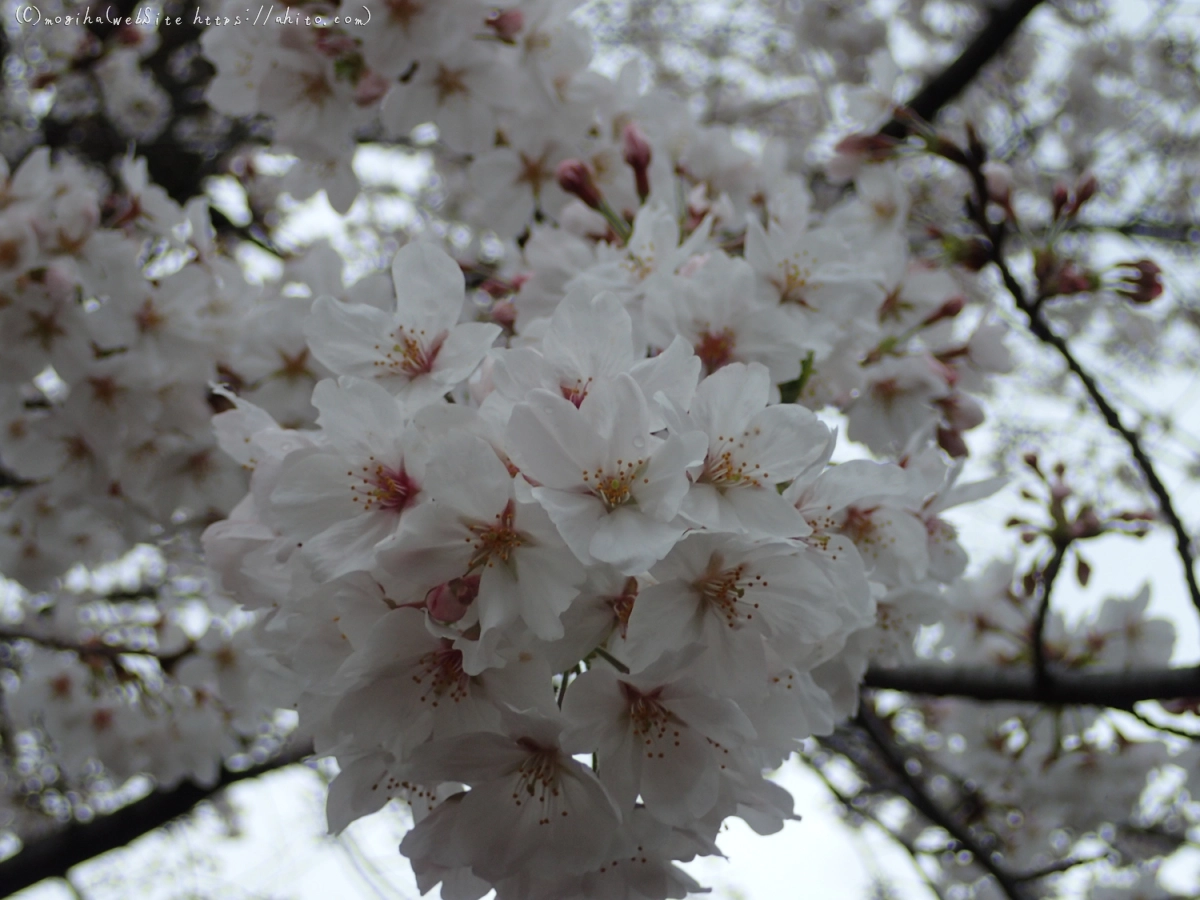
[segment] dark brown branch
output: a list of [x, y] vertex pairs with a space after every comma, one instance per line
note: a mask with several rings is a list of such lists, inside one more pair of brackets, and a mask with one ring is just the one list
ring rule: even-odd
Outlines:
[[975, 195], [967, 204], [971, 218], [980, 229], [990, 245], [990, 259], [996, 266], [1006, 289], [1012, 297], [1017, 308], [1026, 316], [1030, 332], [1040, 341], [1054, 348], [1080, 382], [1108, 426], [1124, 440], [1159, 505], [1161, 514], [1175, 535], [1177, 553], [1182, 564], [1190, 598], [1194, 607], [1200, 612], [1200, 588], [1195, 571], [1195, 559], [1191, 549], [1191, 540], [1166, 488], [1136, 433], [1125, 426], [1116, 410], [1104, 395], [1095, 379], [1074, 356], [1065, 339], [1054, 333], [1042, 313], [1041, 304], [1045, 297], [1030, 298], [1007, 264], [1003, 250], [1005, 223], [992, 223], [987, 217], [988, 193], [983, 171], [984, 153], [981, 147], [965, 153], [965, 167], [972, 180]]
[[[1023, 293], [1013, 295], [1019, 307], [1027, 316], [1030, 331], [1041, 341], [1053, 347], [1083, 385], [1086, 392], [1109, 427], [1124, 440], [1159, 504], [1162, 516], [1175, 535], [1177, 553], [1182, 564], [1190, 598], [1194, 607], [1200, 611], [1200, 589], [1195, 572], [1195, 560], [1191, 550], [1191, 540], [1166, 488], [1142, 445], [1140, 437], [1124, 425], [1119, 415], [1101, 391], [1096, 381], [1077, 360], [1064, 339], [1053, 332], [1039, 310], [1028, 303]], [[1001, 262], [1003, 278], [1011, 294], [1015, 279]]]
[[1048, 617], [1053, 586], [1062, 564], [1069, 546], [1069, 541], [1055, 540], [1054, 553], [1050, 561], [1041, 574], [1041, 595], [1030, 641], [1034, 666], [1035, 682], [1043, 688], [1051, 679], [1047, 669], [1044, 636], [1045, 625]]
[[920, 813], [936, 825], [944, 829], [960, 846], [971, 854], [979, 866], [993, 876], [1000, 888], [1010, 900], [1024, 900], [1028, 895], [1018, 880], [995, 862], [991, 853], [980, 844], [967, 828], [956, 821], [930, 798], [921, 783], [908, 769], [904, 758], [887, 727], [872, 710], [869, 703], [865, 702], [860, 707], [858, 722], [898, 778], [903, 789], [901, 793]]
[[[1008, 5], [994, 9], [982, 29], [953, 62], [927, 83], [905, 106], [923, 119], [931, 122], [939, 111], [958, 96], [972, 81], [984, 66], [994, 58], [1028, 15], [1038, 6], [1041, 0], [1013, 0]], [[881, 134], [901, 139], [908, 135], [911, 126], [894, 118], [881, 129]]]
[[1033, 672], [1026, 668], [986, 669], [981, 667], [927, 664], [897, 668], [870, 668], [865, 677], [864, 686], [926, 695], [956, 697], [993, 702], [1023, 702], [1047, 705], [1082, 705], [1126, 709], [1140, 701], [1200, 697], [1200, 667], [1164, 669], [1112, 671], [1058, 671], [1048, 683], [1038, 685]]
[[216, 785], [207, 788], [185, 783], [169, 791], [156, 792], [109, 815], [98, 818], [86, 824], [74, 823], [59, 831], [28, 844], [15, 856], [0, 863], [0, 897], [5, 897], [48, 878], [63, 878], [72, 867], [109, 851], [119, 848], [189, 812], [198, 804], [211, 798], [225, 788], [239, 781], [257, 777], [300, 761], [312, 753], [311, 747], [302, 747], [285, 752], [273, 760], [253, 768], [237, 772], [224, 771]]

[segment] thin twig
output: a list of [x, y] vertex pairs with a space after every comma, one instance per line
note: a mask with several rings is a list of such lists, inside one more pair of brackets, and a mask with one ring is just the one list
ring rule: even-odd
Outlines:
[[171, 790], [156, 792], [108, 815], [100, 816], [85, 824], [76, 822], [59, 831], [26, 844], [16, 855], [0, 863], [0, 897], [5, 897], [48, 878], [64, 878], [72, 867], [101, 854], [123, 846], [189, 812], [199, 803], [212, 797], [235, 782], [256, 777], [298, 762], [313, 752], [309, 745], [286, 749], [278, 757], [261, 765], [239, 772], [225, 770], [214, 785], [203, 787], [186, 782]]
[[1190, 740], [1200, 740], [1200, 732], [1190, 731], [1170, 724], [1158, 723], [1136, 709], [1131, 708], [1123, 711], [1135, 718], [1147, 726], [1156, 730]]
[[1046, 686], [1050, 679], [1047, 667], [1044, 634], [1045, 627], [1048, 616], [1053, 586], [1061, 567], [1070, 543], [1065, 540], [1055, 540], [1053, 556], [1041, 575], [1041, 595], [1031, 637], [1031, 645], [1034, 669], [1034, 681], [1039, 686]]
[[990, 243], [990, 260], [996, 265], [1006, 289], [1012, 297], [1018, 309], [1027, 317], [1029, 330], [1040, 341], [1054, 348], [1081, 383], [1108, 426], [1124, 440], [1159, 504], [1162, 516], [1175, 534], [1177, 553], [1180, 559], [1193, 606], [1200, 612], [1200, 584], [1197, 580], [1190, 538], [1166, 488], [1142, 445], [1140, 437], [1124, 425], [1118, 413], [1104, 395], [1095, 379], [1074, 356], [1065, 339], [1055, 334], [1042, 314], [1039, 300], [1031, 300], [1008, 266], [1003, 253], [1004, 223], [992, 223], [987, 219], [988, 195], [985, 177], [981, 169], [984, 159], [969, 153], [967, 168], [973, 182], [975, 197], [970, 206], [973, 219]]
[[935, 883], [916, 861], [919, 851], [913, 844], [894, 832], [873, 812], [866, 806], [859, 807], [853, 804], [853, 798], [847, 798], [832, 782], [817, 765], [810, 763], [808, 767], [821, 781], [838, 802], [842, 804], [849, 813], [862, 816], [872, 822], [913, 857], [914, 867], [920, 875], [931, 892], [939, 900], [945, 900], [944, 895]]
[[857, 720], [889, 766], [899, 778], [904, 790], [903, 795], [921, 814], [948, 833], [964, 849], [970, 853], [977, 863], [995, 879], [999, 887], [1010, 900], [1026, 900], [1027, 895], [1018, 881], [992, 859], [992, 854], [982, 847], [966, 827], [961, 825], [927, 795], [923, 786], [907, 769], [906, 762], [893, 742], [887, 728], [870, 707], [869, 702], [862, 702]]

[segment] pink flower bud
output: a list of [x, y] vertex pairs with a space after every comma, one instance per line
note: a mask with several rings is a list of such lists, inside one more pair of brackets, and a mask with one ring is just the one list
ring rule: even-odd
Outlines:
[[939, 426], [937, 430], [938, 445], [952, 457], [956, 459], [966, 457], [969, 453], [968, 448], [960, 432], [954, 429]]
[[650, 193], [648, 170], [652, 157], [652, 148], [635, 124], [629, 122], [623, 130], [623, 159], [634, 171], [637, 191], [640, 199], [644, 202]]
[[498, 39], [506, 43], [515, 44], [517, 36], [523, 27], [523, 12], [517, 8], [508, 10], [498, 10], [487, 17], [484, 24], [493, 31]]
[[346, 54], [355, 52], [358, 48], [354, 39], [346, 35], [322, 29], [317, 35], [314, 43], [317, 51], [328, 58], [336, 59]]
[[359, 107], [368, 107], [373, 105], [381, 99], [387, 92], [390, 86], [388, 80], [380, 74], [371, 70], [366, 70], [355, 85], [354, 100]]
[[925, 319], [923, 324], [927, 326], [948, 318], [954, 318], [961, 312], [965, 305], [964, 297], [956, 296], [947, 300], [937, 309]]
[[425, 601], [426, 609], [434, 619], [447, 623], [456, 622], [464, 617], [470, 605], [478, 595], [480, 580], [480, 575], [467, 575], [461, 578], [457, 578], [431, 589], [426, 596]]
[[1119, 263], [1119, 266], [1134, 270], [1122, 278], [1120, 283], [1127, 286], [1116, 292], [1136, 304], [1143, 305], [1151, 302], [1163, 293], [1160, 267], [1150, 259]]
[[1052, 197], [1053, 211], [1053, 219], [1058, 220], [1069, 201], [1070, 197], [1068, 190], [1065, 185], [1059, 183], [1054, 186]]
[[835, 155], [826, 167], [828, 177], [836, 182], [848, 181], [854, 177], [865, 162], [878, 162], [890, 158], [898, 143], [894, 138], [876, 134], [860, 133], [850, 135], [838, 142], [834, 149]]
[[556, 171], [557, 182], [564, 191], [575, 196], [592, 209], [600, 209], [603, 204], [603, 198], [595, 182], [590, 168], [584, 161], [577, 159], [568, 159], [559, 164]]
[[1095, 195], [1098, 189], [1098, 182], [1096, 176], [1091, 173], [1085, 173], [1076, 184], [1074, 195], [1074, 201], [1072, 205], [1072, 214], [1076, 212], [1089, 200]]
[[1011, 170], [1006, 164], [995, 161], [989, 161], [981, 166], [981, 171], [984, 176], [989, 200], [1006, 209], [1009, 207], [1013, 185], [1013, 179]]

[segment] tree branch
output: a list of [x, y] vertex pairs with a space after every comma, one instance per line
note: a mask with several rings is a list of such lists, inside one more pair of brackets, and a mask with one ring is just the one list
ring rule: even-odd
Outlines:
[[64, 878], [72, 867], [111, 850], [119, 848], [189, 812], [198, 804], [238, 781], [250, 779], [299, 762], [312, 753], [312, 747], [305, 746], [289, 750], [267, 763], [239, 772], [225, 770], [215, 785], [207, 788], [185, 783], [169, 791], [156, 792], [113, 813], [86, 823], [73, 823], [59, 831], [28, 844], [15, 856], [0, 863], [0, 897], [5, 897], [48, 878]]
[[981, 867], [994, 877], [999, 887], [1010, 900], [1024, 900], [1028, 896], [1021, 884], [1010, 874], [995, 863], [990, 852], [983, 848], [966, 827], [962, 826], [926, 794], [923, 786], [909, 771], [905, 760], [894, 743], [885, 725], [871, 709], [867, 702], [860, 706], [858, 721], [877, 749], [900, 780], [903, 789], [901, 793], [919, 812], [936, 825], [944, 829], [963, 849], [967, 850]]
[[1039, 297], [1031, 300], [1008, 266], [1002, 249], [1006, 235], [1005, 222], [993, 223], [987, 217], [989, 197], [982, 166], [985, 160], [985, 152], [982, 146], [971, 146], [966, 153], [958, 151], [957, 161], [966, 169], [972, 180], [975, 196], [967, 204], [971, 220], [980, 228], [990, 247], [989, 260], [996, 265], [1006, 289], [1012, 297], [1018, 310], [1025, 314], [1030, 332], [1040, 341], [1054, 348], [1081, 383], [1108, 426], [1124, 440], [1160, 506], [1161, 514], [1175, 535], [1177, 552], [1184, 570], [1185, 579], [1193, 606], [1200, 612], [1200, 587], [1195, 572], [1195, 559], [1191, 549], [1191, 540], [1166, 488], [1141, 443], [1140, 436], [1125, 426], [1116, 410], [1104, 395], [1095, 379], [1074, 356], [1065, 339], [1054, 333], [1042, 313], [1041, 304], [1045, 297]]
[[1022, 702], [1049, 705], [1087, 705], [1129, 710], [1138, 701], [1200, 697], [1200, 667], [1192, 668], [1110, 671], [1060, 671], [1048, 683], [1039, 684], [1031, 671], [1024, 668], [1002, 669], [982, 669], [976, 666], [928, 664], [895, 668], [869, 668], [864, 679], [864, 686], [926, 695], [958, 697], [991, 702]]
[[[971, 82], [983, 67], [995, 57], [1024, 20], [1039, 4], [1042, 0], [1014, 0], [1006, 6], [994, 9], [984, 27], [953, 62], [926, 84], [905, 106], [923, 119], [931, 122], [939, 111], [958, 96]], [[910, 125], [894, 118], [881, 129], [880, 134], [900, 139], [909, 135]]]
[[1051, 594], [1055, 580], [1059, 572], [1069, 546], [1069, 540], [1056, 540], [1054, 544], [1054, 554], [1041, 575], [1042, 592], [1031, 636], [1031, 647], [1034, 666], [1035, 683], [1044, 688], [1050, 681], [1049, 673], [1047, 669], [1044, 639], [1044, 630], [1050, 607]]

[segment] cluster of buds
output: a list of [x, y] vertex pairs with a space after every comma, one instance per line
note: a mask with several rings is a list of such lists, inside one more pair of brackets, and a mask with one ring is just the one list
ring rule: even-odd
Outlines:
[[1058, 296], [1063, 296], [1094, 291], [1100, 287], [1101, 281], [1097, 274], [1081, 266], [1074, 259], [1063, 259], [1051, 248], [1044, 248], [1034, 252], [1034, 272], [1038, 287], [1038, 296], [1043, 299]]
[[1055, 185], [1052, 196], [1053, 216], [1054, 221], [1067, 220], [1075, 217], [1081, 209], [1096, 193], [1098, 189], [1098, 181], [1092, 173], [1085, 173], [1078, 180], [1073, 190], [1069, 189], [1062, 183]]

